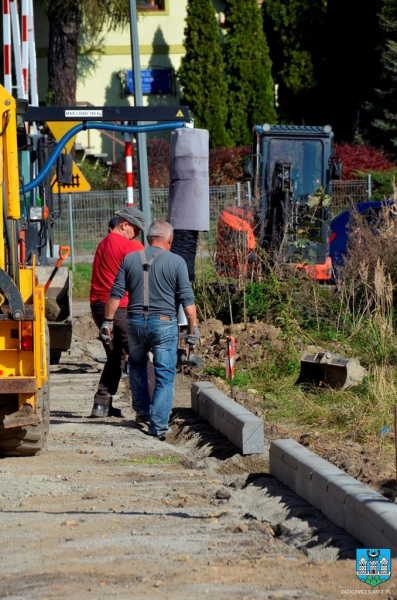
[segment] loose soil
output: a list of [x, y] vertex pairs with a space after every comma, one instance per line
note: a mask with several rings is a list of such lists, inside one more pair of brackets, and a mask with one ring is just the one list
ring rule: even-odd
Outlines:
[[[392, 500], [397, 501], [396, 465], [394, 460], [386, 460], [381, 437], [376, 444], [360, 444], [350, 440], [342, 439], [342, 435], [332, 431], [325, 435], [304, 427], [272, 423], [268, 423], [265, 418], [266, 439], [292, 438], [341, 469]], [[238, 342], [235, 357], [236, 366], [242, 361], [253, 366], [265, 358], [269, 346], [278, 351], [283, 351], [284, 344], [280, 337], [280, 330], [270, 324], [260, 322], [248, 324], [245, 328], [241, 323], [224, 328], [221, 322], [215, 319], [208, 319], [206, 329], [201, 325], [202, 336], [200, 352], [204, 359], [204, 367], [225, 364], [227, 352], [226, 334], [234, 334]], [[264, 417], [263, 402], [249, 391], [240, 391], [236, 389], [234, 398], [259, 416]], [[186, 370], [191, 378], [201, 380], [211, 380], [226, 393], [230, 393], [230, 388], [222, 378], [208, 376], [202, 369], [193, 368]], [[308, 350], [297, 340], [296, 344], [297, 350]], [[315, 352], [315, 347], [310, 347], [311, 351]]]
[[[134, 422], [128, 385], [123, 379], [114, 404], [123, 410], [123, 418], [90, 419], [93, 397], [104, 361], [104, 352], [89, 318], [87, 305], [76, 304], [73, 346], [70, 353], [62, 356], [61, 363], [51, 368], [51, 427], [46, 451], [33, 458], [5, 458], [0, 461], [0, 529], [1, 561], [0, 598], [15, 599], [159, 598], [173, 600], [212, 598], [217, 600], [270, 598], [339, 598], [343, 590], [363, 590], [368, 587], [358, 581], [355, 572], [355, 549], [361, 545], [326, 519], [317, 511], [270, 476], [265, 455], [245, 457], [190, 410], [190, 378], [178, 374], [172, 423], [175, 434], [165, 442], [151, 438]], [[382, 586], [388, 598], [397, 598], [396, 580], [393, 574], [392, 579]], [[268, 431], [268, 440], [276, 431]]]

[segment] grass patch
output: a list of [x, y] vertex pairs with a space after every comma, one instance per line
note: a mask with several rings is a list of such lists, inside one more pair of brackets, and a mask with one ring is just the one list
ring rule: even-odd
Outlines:
[[[328, 388], [310, 388], [295, 384], [298, 378], [300, 367], [299, 353], [291, 347], [282, 351], [270, 350], [265, 359], [255, 364], [247, 361], [235, 367], [234, 387], [244, 391], [255, 389], [259, 406], [264, 410], [265, 421], [276, 425], [295, 426], [322, 434], [333, 434], [362, 443], [372, 442], [379, 437], [382, 428], [387, 427], [394, 430], [394, 410], [397, 394], [397, 369], [391, 365], [373, 365], [369, 367], [367, 376], [361, 384], [346, 390], [335, 390]], [[226, 380], [224, 368], [220, 365], [206, 367], [205, 374]], [[349, 350], [345, 347], [337, 349], [343, 354]]]
[[267, 421], [286, 424], [291, 423], [315, 430], [320, 433], [336, 433], [359, 442], [365, 442], [379, 435], [383, 427], [393, 427], [393, 412], [397, 393], [394, 368], [377, 366], [370, 369], [369, 376], [358, 386], [345, 390], [307, 388], [295, 384], [299, 371], [299, 367], [290, 374], [277, 374], [273, 365], [264, 372], [254, 374], [251, 383], [262, 395], [261, 406], [265, 412]]
[[152, 456], [141, 458], [125, 459], [123, 464], [141, 464], [160, 465], [175, 464], [179, 463], [179, 457], [170, 455], [164, 457], [158, 457]]
[[76, 300], [89, 300], [89, 294], [91, 281], [92, 269], [92, 264], [86, 263], [75, 263], [75, 270], [73, 273], [73, 298]]
[[[395, 250], [397, 220], [393, 211], [393, 218], [383, 214], [375, 236], [366, 222], [352, 220], [350, 245], [343, 269], [339, 269], [334, 286], [321, 285], [307, 278], [301, 271], [275, 264], [264, 263], [257, 273], [254, 268], [246, 273], [242, 267], [240, 279], [227, 279], [216, 274], [214, 257], [209, 253], [204, 260], [197, 262], [195, 293], [199, 314], [217, 318], [224, 323], [255, 323], [259, 321], [274, 325], [278, 330], [278, 345], [271, 340], [251, 338], [242, 332], [236, 336], [238, 358], [235, 365], [234, 388], [244, 391], [254, 388], [257, 401], [264, 411], [266, 421], [276, 425], [285, 425], [360, 442], [379, 444], [382, 429], [394, 432], [394, 409], [397, 393], [397, 257]], [[295, 385], [300, 371], [300, 353], [310, 347], [316, 347], [339, 354], [344, 357], [357, 357], [369, 374], [359, 386], [345, 390], [306, 388]], [[221, 359], [217, 364], [205, 367], [206, 374], [225, 380], [225, 370]], [[220, 357], [225, 355], [226, 339], [219, 340]], [[383, 443], [391, 449], [391, 437]], [[259, 250], [256, 262], [262, 258]]]
[[[239, 388], [244, 388], [249, 384], [250, 380], [250, 374], [243, 370], [235, 371], [235, 376], [233, 380], [233, 385]], [[210, 366], [204, 369], [204, 373], [212, 376], [219, 377], [226, 380], [226, 368], [221, 366], [216, 367]]]
[[273, 382], [272, 389], [265, 392], [261, 404], [265, 411], [267, 420], [276, 423], [294, 423], [298, 425], [303, 425], [320, 433], [336, 433], [359, 442], [366, 442], [379, 436], [383, 427], [393, 428], [393, 412], [396, 394], [396, 387], [393, 370], [389, 368], [377, 367], [370, 371], [369, 377], [361, 384], [355, 388], [339, 391], [328, 389], [316, 389], [308, 390], [287, 381]]

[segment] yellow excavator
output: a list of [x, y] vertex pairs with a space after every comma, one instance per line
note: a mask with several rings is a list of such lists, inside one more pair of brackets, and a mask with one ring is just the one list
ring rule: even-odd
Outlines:
[[[36, 455], [43, 448], [49, 428], [50, 402], [49, 367], [51, 354], [54, 362], [59, 361], [60, 351], [70, 348], [71, 334], [70, 297], [70, 280], [67, 269], [60, 277], [60, 261], [53, 268], [45, 266], [43, 255], [48, 239], [50, 207], [47, 202], [34, 202], [26, 195], [47, 179], [69, 140], [84, 129], [98, 129], [132, 133], [176, 129], [192, 124], [192, 115], [187, 107], [93, 107], [89, 110], [76, 107], [29, 107], [26, 101], [16, 100], [0, 85], [1, 124], [0, 145], [1, 182], [3, 190], [3, 205], [0, 211], [0, 323], [0, 454], [16, 456]], [[27, 148], [25, 120], [29, 123], [42, 124], [47, 122], [66, 121], [72, 122], [71, 127], [54, 148], [48, 160], [34, 179], [26, 183], [24, 174], [19, 172], [18, 149]], [[36, 231], [47, 231], [43, 238], [30, 236], [36, 225]], [[129, 125], [138, 121], [146, 121], [148, 125]], [[79, 125], [73, 124], [77, 117]]]
[[20, 190], [17, 139], [17, 101], [0, 85], [0, 111], [1, 119], [0, 152], [2, 199], [2, 208], [0, 212], [0, 431], [0, 451], [1, 455], [22, 456], [36, 455], [44, 446], [49, 427], [50, 403], [49, 368], [49, 332], [45, 317], [44, 284], [38, 283], [34, 256], [30, 267], [24, 263], [23, 218], [21, 221]]

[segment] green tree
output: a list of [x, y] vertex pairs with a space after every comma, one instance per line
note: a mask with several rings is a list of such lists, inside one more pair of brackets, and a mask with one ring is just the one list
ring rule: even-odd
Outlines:
[[183, 93], [183, 102], [190, 107], [195, 116], [195, 125], [208, 130], [210, 134], [210, 146], [215, 147], [228, 145], [228, 138], [225, 127], [227, 116], [227, 106], [226, 102], [227, 88], [224, 79], [219, 27], [217, 23], [215, 11], [211, 0], [188, 0], [184, 45], [187, 52], [182, 59], [178, 77]]
[[226, 16], [226, 32], [224, 50], [225, 67], [228, 90], [228, 130], [234, 143], [238, 145], [250, 144], [252, 136], [252, 126], [266, 122], [275, 123], [276, 113], [274, 105], [274, 85], [271, 70], [271, 62], [266, 38], [264, 33], [261, 13], [257, 0], [227, 0], [225, 12]]
[[79, 42], [81, 44], [81, 34], [84, 33], [84, 39], [97, 40], [100, 33], [106, 23], [107, 29], [114, 29], [127, 23], [129, 17], [128, 0], [41, 0], [46, 4], [50, 27], [49, 36], [48, 69], [48, 99], [51, 104], [61, 106], [76, 105], [76, 92]]
[[263, 5], [264, 31], [269, 44], [275, 82], [278, 88], [278, 102], [280, 118], [288, 123], [300, 124], [309, 118], [314, 119], [313, 110], [317, 113], [315, 94], [319, 71], [324, 68], [325, 51], [324, 36], [325, 21], [327, 8], [325, 0], [266, 0]]
[[332, 124], [338, 142], [356, 140], [365, 127], [365, 122], [368, 117], [363, 107], [371, 98], [380, 73], [380, 50], [382, 46], [378, 16], [384, 4], [396, 4], [396, 0], [373, 0], [366, 2], [359, 0], [267, 0], [263, 3], [264, 29], [268, 40], [275, 81], [278, 87], [278, 110], [280, 119], [284, 122], [297, 124], [318, 125]]
[[376, 89], [379, 101], [375, 109], [375, 117], [372, 122], [372, 126], [376, 131], [375, 136], [379, 144], [383, 146], [396, 157], [397, 155], [397, 21], [392, 22], [388, 21], [387, 25], [390, 37], [386, 42], [382, 57], [382, 61], [385, 71], [385, 78], [382, 84], [382, 89]]
[[368, 138], [371, 142], [388, 150], [393, 156], [397, 158], [397, 3], [393, 0], [386, 0], [380, 15], [380, 21], [383, 37], [381, 61], [382, 69], [379, 85], [375, 91], [375, 101], [367, 103], [367, 112], [371, 122], [366, 133]]

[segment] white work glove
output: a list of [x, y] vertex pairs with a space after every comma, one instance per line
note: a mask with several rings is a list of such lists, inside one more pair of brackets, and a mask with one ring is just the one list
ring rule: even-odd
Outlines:
[[195, 325], [194, 328], [194, 333], [187, 333], [186, 339], [186, 343], [190, 346], [194, 348], [197, 344], [200, 338], [200, 335], [199, 330], [197, 325]]
[[100, 329], [99, 333], [100, 337], [105, 344], [110, 346], [112, 341], [113, 333], [113, 325], [114, 325], [113, 321], [104, 320]]

